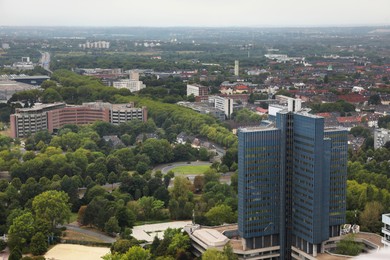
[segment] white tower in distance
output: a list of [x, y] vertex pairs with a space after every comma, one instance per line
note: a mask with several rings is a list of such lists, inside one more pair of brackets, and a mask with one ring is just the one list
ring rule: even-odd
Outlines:
[[239, 61], [237, 60], [235, 60], [234, 73], [235, 76], [239, 76]]

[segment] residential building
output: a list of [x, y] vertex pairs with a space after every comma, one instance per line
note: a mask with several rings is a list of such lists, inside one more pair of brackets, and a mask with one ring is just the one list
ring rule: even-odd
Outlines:
[[292, 99], [288, 101], [289, 109], [280, 110], [276, 114], [276, 124], [272, 127], [240, 128], [238, 132], [238, 164], [239, 168], [238, 193], [238, 228], [244, 250], [251, 250], [263, 256], [269, 254], [269, 258], [275, 257], [275, 251], [279, 252], [277, 259], [315, 259], [318, 253], [324, 252], [328, 240], [340, 235], [340, 226], [345, 223], [346, 199], [347, 149], [347, 131], [343, 129], [324, 129], [324, 117], [307, 114], [299, 109], [299, 104]]
[[105, 41], [101, 41], [91, 42], [87, 41], [87, 42], [83, 44], [79, 44], [79, 48], [86, 49], [109, 49], [110, 47], [110, 42]]
[[47, 129], [50, 133], [62, 128], [64, 126], [68, 124], [82, 125], [91, 124], [97, 121], [102, 121], [109, 122], [109, 109], [86, 107], [88, 106], [69, 106], [63, 108], [55, 109], [47, 112]]
[[207, 96], [208, 94], [208, 87], [199, 85], [197, 84], [187, 84], [187, 96], [190, 96], [192, 93], [195, 97], [198, 96]]
[[390, 131], [389, 129], [379, 128], [380, 129], [375, 129], [374, 134], [374, 149], [377, 149], [384, 146], [386, 143], [386, 142], [390, 141]]
[[64, 103], [45, 104], [37, 105], [32, 108], [22, 108], [16, 109], [16, 112], [10, 116], [11, 132], [11, 138], [24, 137], [42, 130], [47, 130], [51, 133], [56, 131], [67, 124], [71, 124], [82, 125], [91, 124], [97, 121], [102, 121], [111, 123], [117, 125], [133, 120], [147, 121], [147, 107], [135, 108], [133, 103], [125, 104], [113, 104], [101, 102], [91, 102], [89, 103], [84, 103], [79, 106], [68, 106]]
[[29, 134], [33, 134], [39, 131], [48, 129], [48, 123], [47, 112], [51, 110], [60, 109], [64, 108], [67, 105], [64, 103], [56, 103], [52, 104], [37, 104], [31, 108], [20, 108], [16, 109], [15, 114], [10, 114], [10, 120], [11, 136], [12, 138], [29, 136]]
[[221, 97], [219, 96], [209, 96], [208, 101], [209, 99], [209, 103], [213, 104], [215, 108], [220, 110], [224, 111], [226, 117], [228, 120], [233, 112], [233, 99]]
[[110, 122], [115, 125], [117, 125], [133, 120], [139, 120], [145, 122], [147, 121], [147, 108], [144, 106], [140, 108], [136, 107], [134, 107], [134, 103], [130, 103], [128, 104], [113, 104], [111, 109], [110, 110]]
[[390, 246], [390, 214], [382, 214], [382, 221], [383, 225], [382, 230], [383, 235], [382, 242], [386, 248], [389, 248]]
[[113, 87], [120, 89], [123, 88], [130, 90], [130, 92], [136, 92], [141, 90], [142, 89], [146, 88], [146, 85], [141, 81], [134, 80], [128, 79], [124, 79], [117, 81], [113, 82]]
[[28, 57], [22, 57], [21, 61], [13, 63], [12, 68], [18, 70], [33, 70], [35, 66], [34, 65], [30, 60], [30, 58]]

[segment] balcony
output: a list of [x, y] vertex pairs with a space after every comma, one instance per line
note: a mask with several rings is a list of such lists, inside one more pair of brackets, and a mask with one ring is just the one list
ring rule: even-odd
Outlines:
[[386, 234], [390, 236], [390, 230], [384, 227], [382, 227], [382, 233]]

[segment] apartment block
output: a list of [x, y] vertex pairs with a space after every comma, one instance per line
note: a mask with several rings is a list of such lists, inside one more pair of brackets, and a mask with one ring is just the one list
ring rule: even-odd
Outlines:
[[190, 96], [192, 93], [195, 97], [198, 96], [207, 96], [209, 94], [207, 86], [203, 86], [196, 84], [187, 84], [187, 96]]

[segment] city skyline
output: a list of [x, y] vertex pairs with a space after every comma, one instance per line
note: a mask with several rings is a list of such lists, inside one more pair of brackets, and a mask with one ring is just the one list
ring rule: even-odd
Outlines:
[[195, 2], [174, 0], [158, 1], [152, 0], [147, 3], [121, 0], [115, 0], [109, 3], [101, 0], [63, 1], [37, 0], [33, 1], [21, 0], [1, 0], [0, 5], [0, 26], [136, 26], [159, 27], [184, 26], [205, 27], [288, 27], [356, 26], [371, 26], [390, 25], [390, 15], [387, 11], [390, 7], [390, 2], [386, 0], [377, 0], [374, 5], [372, 1], [362, 0], [358, 1], [348, 0], [341, 1], [331, 0], [321, 4], [315, 1], [304, 0], [290, 1], [284, 0], [266, 1], [246, 0], [242, 1], [222, 0], [209, 1], [201, 0]]

